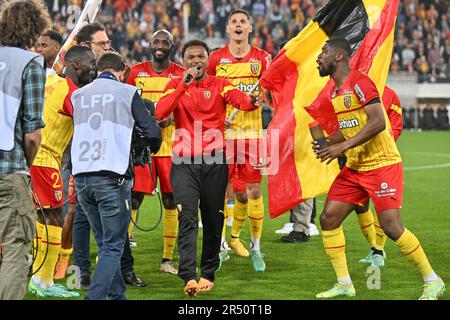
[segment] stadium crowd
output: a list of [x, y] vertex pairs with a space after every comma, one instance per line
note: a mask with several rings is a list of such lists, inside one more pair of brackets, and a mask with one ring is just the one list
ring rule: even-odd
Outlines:
[[[419, 82], [450, 82], [450, 36], [449, 7], [438, 0], [401, 0], [397, 22], [393, 58], [391, 64], [391, 73], [417, 74]], [[217, 38], [226, 42], [225, 25], [227, 16], [233, 9], [242, 8], [249, 11], [255, 19], [251, 43], [256, 46], [262, 48], [274, 56], [282, 43], [296, 35], [311, 19], [326, 0], [214, 0], [196, 1], [190, 0], [189, 5], [189, 29], [205, 39]], [[159, 29], [166, 29], [173, 34], [176, 42], [172, 56], [172, 60], [180, 62], [179, 51], [184, 34], [183, 25], [183, 0], [155, 0], [151, 1], [137, 0], [104, 0], [97, 20], [105, 25], [112, 44], [130, 64], [150, 59], [148, 46], [152, 33]], [[46, 0], [55, 29], [66, 38], [74, 24], [76, 14], [80, 12], [79, 6], [83, 0]]]

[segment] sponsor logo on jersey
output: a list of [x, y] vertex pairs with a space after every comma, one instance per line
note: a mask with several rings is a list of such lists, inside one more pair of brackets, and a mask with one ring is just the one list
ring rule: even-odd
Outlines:
[[203, 92], [203, 94], [206, 100], [209, 100], [211, 97], [211, 91], [207, 90]]
[[339, 127], [340, 129], [351, 128], [359, 126], [359, 123], [357, 119], [355, 118], [356, 119], [344, 120], [339, 121]]
[[174, 75], [176, 74], [169, 73], [168, 77], [172, 79], [177, 79], [182, 78], [178, 75]]
[[242, 92], [249, 92], [252, 88], [255, 85], [253, 84], [249, 84], [239, 83], [237, 86], [238, 89]]
[[150, 77], [150, 75], [146, 72], [139, 72], [137, 76], [138, 77]]
[[365, 102], [366, 100], [365, 96], [363, 92], [358, 84], [355, 84], [354, 88], [356, 92], [357, 96], [358, 94], [359, 99], [361, 102]]
[[223, 71], [223, 72], [227, 73], [228, 66], [226, 65], [220, 65], [219, 67], [219, 71]]
[[227, 58], [222, 58], [219, 60], [219, 64], [226, 63], [232, 63], [231, 59]]
[[344, 106], [348, 109], [350, 108], [352, 103], [351, 98], [351, 96], [345, 96], [343, 100]]

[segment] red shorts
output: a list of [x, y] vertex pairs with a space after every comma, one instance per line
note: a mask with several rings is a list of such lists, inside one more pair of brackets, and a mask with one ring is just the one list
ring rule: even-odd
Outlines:
[[68, 200], [70, 204], [76, 204], [76, 194], [74, 184], [74, 179], [72, 175], [70, 175], [70, 177], [68, 187]]
[[402, 163], [395, 164], [368, 171], [357, 171], [349, 169], [346, 165], [342, 170], [333, 183], [328, 194], [327, 200], [334, 200], [362, 206], [369, 198], [373, 201], [375, 208], [378, 213], [391, 209], [401, 208], [403, 197], [403, 174]]
[[[62, 176], [60, 170], [54, 168], [35, 166], [32, 165], [30, 169], [31, 181], [31, 185], [37, 196], [40, 204], [44, 208], [56, 208], [62, 206], [64, 203]], [[38, 202], [34, 199], [35, 206], [38, 207]]]
[[[159, 178], [161, 192], [166, 193], [172, 193], [172, 187], [170, 181], [170, 173], [172, 165], [172, 157], [152, 157], [152, 169], [153, 177], [156, 183], [158, 178]], [[145, 167], [137, 166], [134, 167], [135, 173], [134, 185], [132, 191], [137, 192], [148, 194], [152, 194], [156, 187], [150, 174], [149, 166], [147, 164]]]
[[262, 179], [261, 171], [264, 167], [264, 162], [263, 160], [266, 154], [262, 152], [262, 139], [243, 139], [227, 140], [227, 148], [228, 180], [232, 182], [233, 190], [237, 192], [246, 192], [246, 183], [261, 183]]

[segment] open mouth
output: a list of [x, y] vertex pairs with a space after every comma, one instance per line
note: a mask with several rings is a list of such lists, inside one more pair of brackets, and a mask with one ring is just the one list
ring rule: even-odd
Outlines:
[[235, 29], [235, 34], [239, 35], [243, 33], [243, 30], [239, 29], [237, 29], [236, 31]]

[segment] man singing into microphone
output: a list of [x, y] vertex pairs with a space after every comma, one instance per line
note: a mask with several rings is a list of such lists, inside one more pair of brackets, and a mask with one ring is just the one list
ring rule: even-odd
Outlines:
[[[179, 229], [178, 245], [180, 258], [179, 275], [185, 284], [184, 293], [191, 296], [196, 296], [198, 292], [209, 291], [214, 287], [214, 275], [219, 266], [219, 254], [222, 228], [224, 220], [223, 209], [228, 171], [225, 159], [224, 125], [227, 103], [245, 111], [255, 110], [261, 103], [258, 97], [245, 95], [227, 80], [206, 74], [209, 61], [209, 49], [206, 43], [200, 40], [191, 40], [184, 45], [182, 52], [184, 66], [189, 69], [184, 73], [183, 79], [172, 79], [167, 85], [157, 107], [155, 115], [160, 119], [164, 119], [173, 111], [176, 129], [173, 150], [173, 163], [171, 171], [171, 181], [175, 202], [178, 211]], [[197, 258], [196, 245], [198, 230], [198, 210], [200, 206], [203, 228], [203, 247], [200, 267], [201, 273], [198, 283], [196, 274]]]

